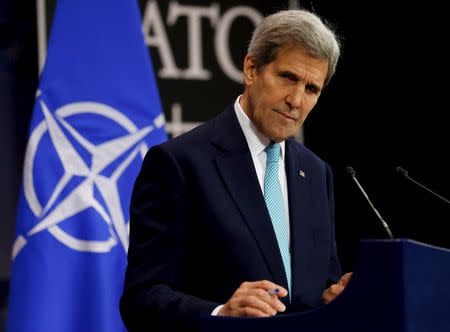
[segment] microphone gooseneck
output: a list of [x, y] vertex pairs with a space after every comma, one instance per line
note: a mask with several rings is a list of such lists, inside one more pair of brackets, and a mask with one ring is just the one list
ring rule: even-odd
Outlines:
[[360, 184], [356, 177], [356, 172], [353, 168], [353, 167], [350, 166], [346, 168], [346, 169], [358, 187], [361, 192], [380, 221], [387, 233], [390, 239], [393, 239], [393, 235], [389, 227], [375, 207], [371, 201], [363, 188]]
[[395, 170], [406, 179], [409, 181], [410, 181], [434, 196], [437, 197], [446, 203], [450, 205], [450, 201], [442, 196], [433, 191], [422, 184], [415, 180], [409, 176], [407, 171], [400, 167], [396, 167]]

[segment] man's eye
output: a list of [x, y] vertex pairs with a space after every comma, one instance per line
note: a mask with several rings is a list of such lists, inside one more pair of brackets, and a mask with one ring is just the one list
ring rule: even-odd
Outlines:
[[320, 89], [314, 86], [307, 86], [306, 88], [310, 93], [317, 94], [320, 92]]

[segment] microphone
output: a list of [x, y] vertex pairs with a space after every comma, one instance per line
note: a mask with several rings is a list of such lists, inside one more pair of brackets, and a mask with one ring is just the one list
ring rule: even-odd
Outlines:
[[363, 188], [360, 184], [356, 177], [356, 173], [354, 169], [350, 166], [346, 168], [347, 172], [349, 173], [364, 196], [379, 220], [380, 220], [390, 239], [393, 239], [393, 235], [389, 227], [380, 214], [374, 206], [366, 193]]
[[437, 197], [446, 203], [450, 205], [450, 201], [442, 196], [431, 190], [420, 183], [413, 179], [409, 176], [407, 171], [400, 167], [396, 167], [395, 170], [399, 173], [406, 179], [410, 181], [426, 191]]

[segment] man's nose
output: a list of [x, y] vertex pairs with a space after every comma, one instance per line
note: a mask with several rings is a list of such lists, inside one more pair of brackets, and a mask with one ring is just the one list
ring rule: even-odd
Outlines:
[[290, 91], [286, 97], [286, 102], [292, 110], [300, 107], [305, 89], [303, 86], [299, 86], [295, 88], [294, 88]]

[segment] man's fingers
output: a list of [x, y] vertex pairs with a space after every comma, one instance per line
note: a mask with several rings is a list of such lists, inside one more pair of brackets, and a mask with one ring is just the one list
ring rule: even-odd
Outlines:
[[327, 304], [334, 300], [339, 294], [343, 291], [344, 287], [337, 284], [334, 284], [324, 291], [323, 296], [323, 300], [325, 304]]
[[[224, 316], [237, 316], [264, 317], [276, 315], [279, 312], [283, 312], [286, 308], [279, 298], [287, 295], [287, 290], [278, 285], [266, 280], [251, 282], [243, 282], [233, 295], [221, 309], [218, 314]], [[272, 296], [268, 291], [272, 291]]]
[[337, 296], [339, 296], [346, 287], [350, 280], [352, 276], [352, 272], [348, 272], [342, 276], [337, 284], [332, 285], [327, 289], [323, 292], [322, 297], [325, 304], [327, 304], [334, 300]]
[[279, 297], [284, 297], [288, 295], [288, 294], [287, 290], [283, 287], [272, 282], [267, 280], [260, 280], [262, 281], [249, 282], [245, 282], [240, 286], [247, 289], [254, 288], [259, 288], [264, 290], [267, 292], [271, 291], [271, 295], [275, 294]]
[[278, 311], [268, 303], [255, 296], [246, 295], [237, 298], [233, 297], [229, 300], [219, 312], [219, 315], [228, 316], [234, 316], [257, 317], [267, 317], [276, 315]]
[[232, 307], [231, 305], [225, 304], [221, 309], [218, 314], [218, 316], [240, 317], [270, 317], [271, 315], [265, 312], [255, 308], [249, 307]]
[[[260, 288], [254, 289], [248, 289], [245, 293], [241, 293], [241, 299], [240, 297], [241, 303], [245, 306], [250, 306], [257, 307], [264, 311], [268, 313], [275, 314], [278, 312], [282, 312], [286, 310], [285, 306], [279, 299], [276, 295], [271, 295], [266, 291]], [[275, 312], [271, 311], [275, 310]]]
[[326, 295], [330, 296], [332, 297], [340, 294], [344, 288], [344, 287], [338, 284], [333, 284], [325, 291]]
[[340, 284], [345, 287], [345, 285], [346, 287], [351, 278], [352, 274], [352, 272], [347, 272], [349, 273], [346, 273], [340, 278], [339, 283]]
[[261, 298], [257, 296], [246, 296], [241, 299], [240, 304], [242, 308], [245, 308], [249, 307], [257, 309], [270, 315], [275, 315], [278, 311], [276, 307], [278, 306], [274, 304], [271, 298], [270, 300], [269, 298], [270, 302], [263, 298]]
[[332, 287], [331, 294], [335, 296], [335, 297], [341, 294], [345, 287], [341, 285], [334, 285], [334, 287]]

